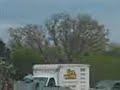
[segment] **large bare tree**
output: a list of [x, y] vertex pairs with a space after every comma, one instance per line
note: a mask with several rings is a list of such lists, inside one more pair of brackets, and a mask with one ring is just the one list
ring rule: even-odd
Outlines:
[[72, 55], [77, 53], [82, 54], [87, 54], [92, 52], [96, 52], [100, 51], [105, 50], [106, 46], [108, 42], [108, 36], [107, 38], [108, 31], [109, 30], [105, 28], [104, 25], [100, 25], [97, 21], [88, 15], [79, 15], [76, 17], [72, 17], [68, 14], [60, 13], [61, 14], [56, 14], [51, 17], [46, 23], [46, 26], [51, 38], [52, 38], [53, 41], [55, 46], [59, 46], [64, 49], [64, 50], [70, 60]]

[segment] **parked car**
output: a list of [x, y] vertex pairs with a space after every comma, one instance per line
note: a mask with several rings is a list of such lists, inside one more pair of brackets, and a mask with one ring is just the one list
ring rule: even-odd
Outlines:
[[97, 83], [95, 88], [97, 89], [95, 90], [120, 90], [120, 81], [110, 80], [104, 80], [102, 81], [101, 81]]

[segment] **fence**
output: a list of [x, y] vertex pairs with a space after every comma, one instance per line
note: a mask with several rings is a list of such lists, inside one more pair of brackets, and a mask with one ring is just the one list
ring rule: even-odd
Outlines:
[[40, 84], [37, 88], [35, 83], [26, 83], [22, 81], [18, 81], [16, 82], [15, 82], [14, 86], [14, 90], [71, 90], [69, 88], [59, 87], [44, 87], [41, 85]]
[[35, 90], [34, 87], [34, 83], [27, 83], [20, 81], [18, 81], [14, 83], [14, 90]]

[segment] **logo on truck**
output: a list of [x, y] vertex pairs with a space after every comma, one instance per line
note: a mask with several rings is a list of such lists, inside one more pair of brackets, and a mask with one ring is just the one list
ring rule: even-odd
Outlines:
[[66, 74], [64, 74], [64, 78], [67, 79], [76, 79], [76, 74], [75, 70], [67, 69]]

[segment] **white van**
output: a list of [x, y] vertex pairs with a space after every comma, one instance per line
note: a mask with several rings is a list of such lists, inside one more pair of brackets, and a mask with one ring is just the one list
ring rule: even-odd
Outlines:
[[44, 86], [55, 86], [68, 87], [72, 89], [73, 90], [89, 90], [89, 65], [83, 64], [43, 64], [45, 65], [41, 64], [39, 65], [34, 65], [33, 68], [33, 79], [36, 80], [40, 81], [43, 85], [44, 83]]

